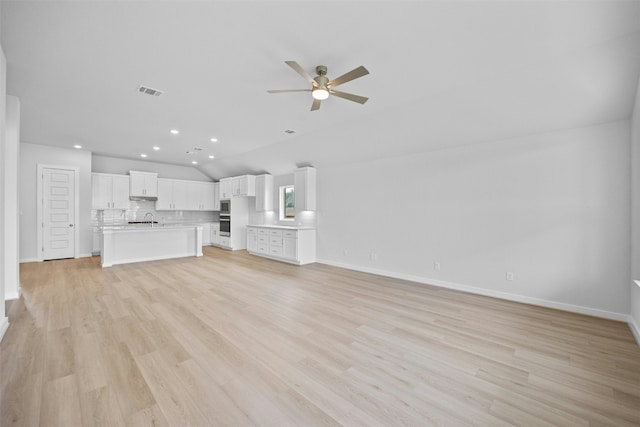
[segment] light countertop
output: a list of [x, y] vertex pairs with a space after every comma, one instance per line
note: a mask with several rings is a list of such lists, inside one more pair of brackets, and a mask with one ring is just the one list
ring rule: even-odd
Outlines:
[[291, 226], [281, 225], [273, 225], [255, 224], [251, 224], [247, 226], [249, 227], [264, 228], [277, 229], [298, 230], [313, 230], [317, 228], [313, 226], [295, 225]]
[[153, 227], [149, 224], [130, 224], [126, 225], [117, 225], [103, 226], [99, 228], [104, 231], [109, 230], [142, 231], [149, 230], [157, 231], [165, 230], [183, 228], [194, 228], [200, 226], [199, 224], [190, 224], [192, 225], [184, 224], [154, 224]]

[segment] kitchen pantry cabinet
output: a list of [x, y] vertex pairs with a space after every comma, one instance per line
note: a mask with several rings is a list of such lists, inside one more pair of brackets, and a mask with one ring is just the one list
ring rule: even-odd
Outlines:
[[214, 201], [213, 210], [216, 211], [220, 211], [220, 183], [218, 182], [213, 184], [214, 192]]
[[157, 197], [158, 191], [157, 183], [158, 181], [157, 173], [131, 171], [129, 172], [130, 180], [130, 197], [140, 197], [144, 198], [153, 197]]
[[273, 211], [273, 201], [274, 181], [272, 175], [265, 174], [256, 176], [255, 183], [256, 211], [260, 212], [269, 211]]
[[163, 210], [188, 210], [187, 197], [187, 181], [167, 179], [158, 178], [158, 198], [156, 202], [156, 210], [160, 211]]
[[253, 226], [247, 227], [247, 250], [252, 254], [266, 257], [285, 262], [301, 265], [315, 262], [316, 233], [316, 229], [293, 229], [289, 227], [281, 227], [271, 226], [267, 227]]
[[295, 212], [310, 211], [316, 211], [316, 169], [311, 167], [305, 167], [294, 170], [294, 177], [295, 201]]
[[125, 210], [129, 208], [129, 176], [123, 175], [106, 174], [100, 173], [92, 173], [92, 209], [96, 210], [113, 209]]

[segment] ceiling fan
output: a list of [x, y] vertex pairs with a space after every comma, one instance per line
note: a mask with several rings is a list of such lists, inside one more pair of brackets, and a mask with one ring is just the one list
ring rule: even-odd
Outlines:
[[319, 110], [321, 101], [326, 99], [331, 95], [363, 104], [368, 100], [368, 98], [344, 92], [334, 90], [334, 88], [347, 82], [369, 74], [368, 70], [364, 66], [360, 66], [332, 80], [326, 77], [327, 71], [327, 67], [319, 64], [316, 68], [317, 77], [313, 78], [295, 61], [285, 61], [285, 63], [313, 85], [310, 89], [274, 90], [268, 90], [267, 93], [305, 92], [311, 92], [313, 99], [311, 111]]

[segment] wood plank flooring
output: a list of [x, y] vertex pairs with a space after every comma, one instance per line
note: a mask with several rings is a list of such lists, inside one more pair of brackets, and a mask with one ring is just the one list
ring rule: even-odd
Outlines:
[[7, 305], [11, 325], [0, 347], [0, 426], [10, 426], [416, 426], [518, 426], [640, 426], [640, 352], [626, 324], [458, 292], [316, 264], [296, 267], [236, 252], [205, 248], [205, 257], [142, 263], [101, 269], [97, 258], [22, 264], [23, 298]]

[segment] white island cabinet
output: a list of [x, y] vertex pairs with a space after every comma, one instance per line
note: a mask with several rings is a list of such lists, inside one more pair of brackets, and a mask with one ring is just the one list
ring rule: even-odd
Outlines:
[[126, 226], [122, 227], [104, 227], [102, 231], [101, 248], [101, 267], [108, 267], [119, 264], [175, 258], [195, 256], [196, 257], [202, 256], [202, 226], [154, 226], [135, 227]]
[[276, 260], [300, 265], [312, 263], [316, 261], [316, 228], [307, 227], [277, 226], [273, 225], [252, 225], [247, 227], [247, 251], [252, 254], [269, 258]]

